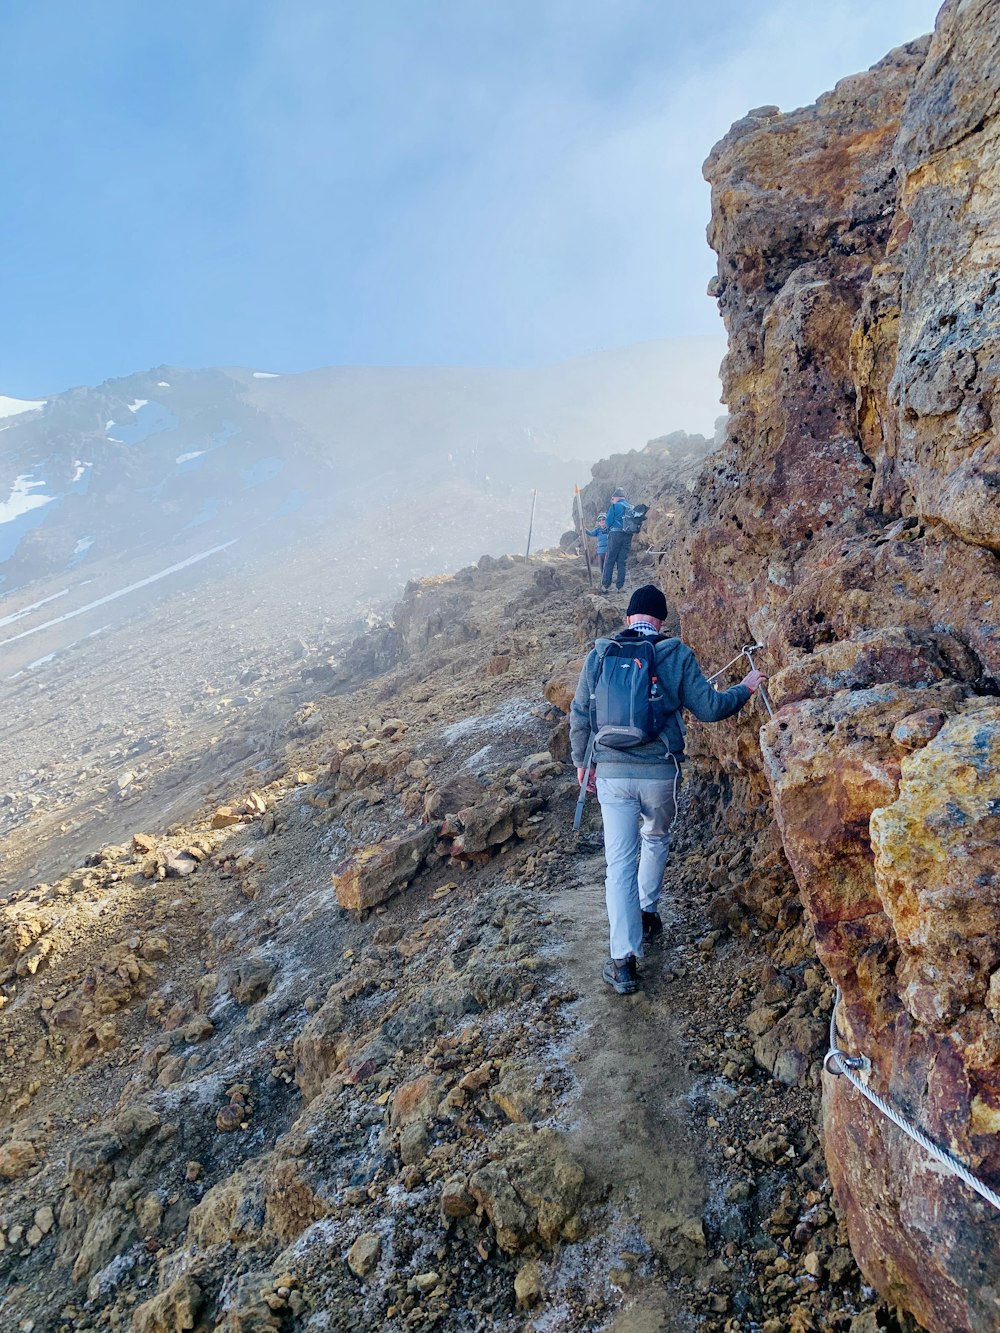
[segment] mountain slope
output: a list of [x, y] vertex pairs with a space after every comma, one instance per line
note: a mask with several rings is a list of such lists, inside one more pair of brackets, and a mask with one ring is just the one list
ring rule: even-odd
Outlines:
[[130, 559], [154, 552], [179, 558], [253, 531], [257, 545], [276, 547], [305, 528], [337, 533], [336, 546], [374, 528], [393, 545], [393, 559], [424, 548], [435, 558], [409, 574], [458, 565], [483, 553], [517, 549], [526, 541], [531, 492], [538, 489], [536, 545], [554, 541], [564, 525], [575, 481], [590, 463], [613, 448], [633, 448], [671, 424], [700, 413], [708, 426], [716, 414], [719, 339], [690, 339], [646, 344], [550, 368], [524, 371], [447, 368], [331, 368], [292, 375], [241, 369], [188, 370], [166, 367], [55, 395], [41, 406], [6, 417], [0, 431], [0, 572], [3, 593], [104, 558]]
[[[818, 1149], [813, 1090], [770, 1081], [743, 1026], [767, 984], [794, 1010], [828, 1008], [831, 996], [815, 966], [791, 982], [766, 972], [758, 932], [737, 904], [748, 885], [772, 878], [770, 840], [713, 831], [720, 795], [689, 775], [663, 906], [670, 927], [644, 961], [644, 991], [623, 1001], [598, 980], [606, 938], [597, 803], [588, 805], [580, 844], [569, 835], [577, 785], [565, 759], [564, 664], [617, 619], [613, 603], [588, 593], [584, 569], [567, 553], [550, 553], [531, 566], [512, 560], [412, 584], [394, 615], [399, 658], [345, 695], [303, 699], [287, 751], [230, 777], [225, 808], [164, 831], [165, 809], [137, 811], [115, 842], [94, 843], [84, 865], [17, 893], [0, 908], [0, 1267], [0, 1327], [47, 1333], [289, 1333], [404, 1328], [416, 1333], [594, 1333], [611, 1328], [841, 1332], [882, 1327], [838, 1234]], [[794, 919], [777, 925], [765, 941], [775, 950], [808, 948]], [[820, 1076], [809, 1046], [797, 1062]]]

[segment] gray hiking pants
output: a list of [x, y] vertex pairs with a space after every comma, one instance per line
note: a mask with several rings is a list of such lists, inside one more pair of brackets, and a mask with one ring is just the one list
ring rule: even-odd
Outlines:
[[681, 766], [674, 760], [675, 776], [668, 780], [625, 777], [603, 777], [598, 767], [597, 790], [603, 820], [606, 863], [606, 901], [609, 920], [611, 957], [621, 962], [630, 955], [643, 956], [641, 911], [656, 912], [671, 840], [671, 829], [676, 815]]

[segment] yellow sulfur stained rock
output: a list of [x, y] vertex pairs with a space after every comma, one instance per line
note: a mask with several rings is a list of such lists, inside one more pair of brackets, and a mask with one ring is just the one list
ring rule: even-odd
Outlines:
[[898, 800], [874, 811], [870, 820], [877, 890], [903, 953], [898, 973], [904, 1001], [914, 1018], [932, 1024], [957, 1017], [969, 1004], [984, 1004], [991, 971], [994, 941], [1000, 936], [1000, 859], [997, 840], [1000, 829], [1000, 707], [974, 706], [948, 721], [928, 744], [903, 760]]

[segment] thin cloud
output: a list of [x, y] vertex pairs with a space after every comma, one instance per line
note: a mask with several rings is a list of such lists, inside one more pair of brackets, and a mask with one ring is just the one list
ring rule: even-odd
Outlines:
[[0, 107], [0, 169], [14, 186], [0, 226], [0, 261], [12, 332], [0, 355], [3, 390], [25, 396], [159, 362], [270, 365], [289, 370], [337, 362], [535, 364], [650, 337], [719, 331], [704, 289], [714, 263], [703, 239], [709, 205], [700, 165], [716, 139], [753, 104], [799, 105], [931, 26], [935, 6], [922, 0], [834, 0], [824, 5], [718, 0], [710, 12], [657, 0], [514, 0], [503, 6], [469, 5], [463, 0], [354, 6], [311, 0], [283, 7], [256, 0], [178, 1], [169, 14], [110, 0], [95, 9], [57, 1], [54, 7], [25, 6], [3, 20], [9, 79], [6, 111]]

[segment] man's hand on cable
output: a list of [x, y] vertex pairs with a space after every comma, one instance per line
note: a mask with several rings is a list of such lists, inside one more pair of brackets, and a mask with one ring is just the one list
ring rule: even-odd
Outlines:
[[754, 668], [746, 675], [740, 683], [751, 691], [751, 693], [755, 693], [760, 686], [766, 684], [767, 677], [760, 671]]

